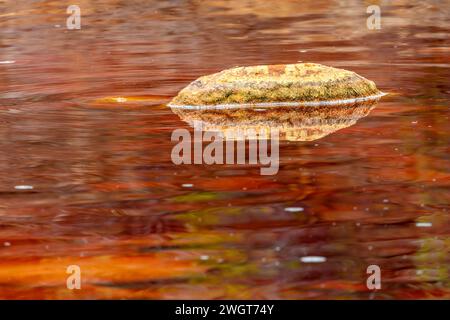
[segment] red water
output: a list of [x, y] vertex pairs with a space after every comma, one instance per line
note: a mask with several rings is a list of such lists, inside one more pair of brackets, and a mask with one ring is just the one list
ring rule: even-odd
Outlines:
[[[80, 30], [66, 30], [66, 5], [58, 1], [0, 1], [0, 214], [0, 298], [17, 299], [138, 298], [379, 299], [450, 298], [449, 262], [450, 158], [449, 105], [450, 83], [449, 1], [395, 1], [393, 5], [381, 2], [381, 30], [367, 30], [366, 4], [359, 1], [160, 1], [78, 1], [82, 13]], [[280, 145], [280, 169], [276, 176], [261, 176], [258, 166], [234, 165], [173, 165], [170, 156], [174, 143], [169, 139], [173, 130], [183, 128], [194, 130], [165, 105], [180, 89], [199, 76], [239, 65], [291, 63], [309, 61], [352, 70], [376, 82], [381, 91], [389, 92], [367, 116], [351, 126], [313, 141], [282, 141]], [[375, 291], [366, 288], [367, 266], [380, 265], [382, 289]], [[69, 290], [66, 286], [68, 265], [81, 266], [81, 290]], [[308, 256], [324, 257], [320, 263], [304, 263], [300, 258]], [[302, 212], [286, 212], [287, 207], [303, 207]]]

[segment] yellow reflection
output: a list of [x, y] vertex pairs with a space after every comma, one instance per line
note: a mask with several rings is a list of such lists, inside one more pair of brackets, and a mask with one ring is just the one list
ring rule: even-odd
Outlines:
[[257, 136], [264, 138], [265, 134], [275, 130], [279, 131], [281, 140], [298, 141], [311, 141], [319, 139], [339, 130], [353, 125], [360, 119], [367, 116], [375, 106], [377, 101], [366, 101], [348, 105], [299, 106], [287, 106], [248, 108], [212, 109], [171, 108], [173, 112], [194, 128], [203, 130], [220, 132], [225, 139], [234, 140], [246, 137], [248, 132], [264, 133]]

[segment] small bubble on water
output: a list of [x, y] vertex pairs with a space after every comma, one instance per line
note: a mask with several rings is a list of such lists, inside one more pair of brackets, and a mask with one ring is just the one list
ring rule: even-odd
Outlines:
[[190, 188], [193, 187], [193, 184], [187, 183], [183, 184], [182, 183], [182, 187], [186, 188]]
[[34, 187], [30, 185], [18, 185], [14, 187], [16, 190], [32, 190]]
[[304, 263], [322, 263], [326, 261], [326, 257], [320, 256], [305, 256], [300, 258], [300, 261]]
[[205, 261], [209, 260], [209, 256], [207, 255], [201, 255], [200, 258], [200, 260]]
[[432, 227], [432, 223], [430, 222], [417, 222], [416, 225], [416, 227]]
[[389, 199], [383, 199], [383, 203], [389, 203]]
[[0, 64], [13, 64], [17, 61], [13, 60], [3, 60], [5, 61], [0, 61]]
[[9, 242], [5, 242], [2, 244], [6, 247], [12, 246], [11, 245], [11, 243]]
[[288, 207], [284, 209], [287, 212], [295, 213], [296, 212], [303, 212], [304, 210], [304, 208], [302, 207]]

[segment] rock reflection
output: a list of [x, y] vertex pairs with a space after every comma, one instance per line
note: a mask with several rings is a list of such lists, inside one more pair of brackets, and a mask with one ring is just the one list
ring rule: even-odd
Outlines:
[[353, 125], [360, 119], [367, 116], [376, 104], [377, 100], [344, 105], [300, 106], [283, 106], [259, 108], [202, 109], [178, 108], [171, 108], [179, 117], [197, 130], [220, 132], [225, 139], [235, 140], [247, 136], [249, 131], [258, 133], [258, 137], [264, 136], [272, 130], [279, 130], [280, 140], [299, 141], [313, 141], [324, 137], [339, 130]]

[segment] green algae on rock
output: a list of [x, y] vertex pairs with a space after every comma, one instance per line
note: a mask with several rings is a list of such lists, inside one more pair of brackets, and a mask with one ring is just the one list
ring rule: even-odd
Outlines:
[[379, 98], [383, 93], [378, 90], [375, 83], [351, 71], [344, 70], [313, 63], [300, 63], [296, 64], [238, 67], [229, 69], [213, 74], [200, 77], [181, 90], [175, 98], [170, 102], [169, 106], [174, 107], [228, 106], [251, 105], [275, 105], [279, 104], [286, 105], [292, 104], [299, 105], [315, 105], [349, 103], [356, 101], [369, 100]]

